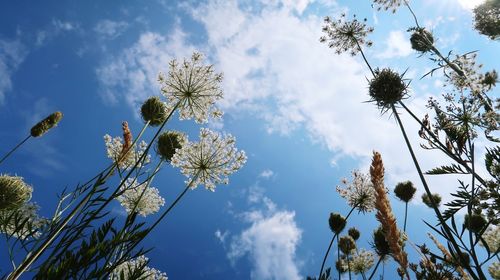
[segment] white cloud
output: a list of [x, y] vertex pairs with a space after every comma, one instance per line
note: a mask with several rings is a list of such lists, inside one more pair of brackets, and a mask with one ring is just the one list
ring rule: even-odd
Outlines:
[[222, 232], [221, 230], [217, 229], [214, 234], [215, 234], [215, 237], [223, 244], [224, 244], [229, 233], [229, 231], [226, 231]]
[[477, 6], [478, 5], [484, 2], [484, 0], [458, 0], [458, 3], [465, 9], [471, 10]]
[[405, 38], [405, 34], [401, 31], [391, 31], [385, 43], [386, 47], [385, 51], [376, 56], [380, 58], [391, 58], [404, 57], [409, 55], [413, 52], [410, 44], [408, 38]]
[[273, 176], [274, 174], [274, 172], [272, 170], [268, 169], [264, 170], [259, 174], [259, 177], [265, 178], [267, 179]]
[[113, 21], [106, 19], [98, 22], [94, 28], [94, 31], [102, 36], [104, 36], [110, 39], [111, 39], [115, 38], [119, 36], [125, 31], [129, 24], [123, 21]]
[[76, 23], [68, 21], [64, 21], [57, 19], [52, 19], [51, 24], [46, 28], [37, 32], [36, 38], [35, 45], [39, 47], [45, 44], [50, 40], [62, 33], [66, 32], [70, 32], [79, 30], [79, 25]]
[[[251, 202], [266, 206], [262, 209], [245, 212], [239, 215], [245, 222], [250, 223], [249, 227], [245, 229], [239, 234], [233, 235], [228, 249], [227, 256], [232, 263], [236, 262], [244, 256], [248, 256], [252, 264], [251, 279], [267, 280], [276, 279], [302, 279], [299, 273], [298, 263], [295, 257], [296, 248], [300, 242], [302, 236], [302, 232], [295, 222], [295, 214], [293, 211], [277, 210], [276, 205], [268, 198], [261, 193], [260, 199]], [[249, 189], [261, 189], [256, 186]]]
[[12, 82], [11, 78], [12, 76], [26, 57], [28, 53], [27, 48], [21, 43], [19, 39], [11, 40], [0, 40], [0, 104], [3, 104], [5, 99], [5, 95], [8, 91], [12, 90]]

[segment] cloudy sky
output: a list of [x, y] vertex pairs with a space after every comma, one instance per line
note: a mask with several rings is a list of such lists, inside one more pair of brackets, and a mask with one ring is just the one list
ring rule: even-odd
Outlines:
[[[330, 212], [348, 213], [348, 207], [335, 191], [335, 187], [356, 168], [366, 172], [373, 149], [382, 154], [386, 168], [386, 184], [391, 189], [398, 181], [413, 180], [420, 195], [423, 191], [394, 119], [368, 103], [366, 78], [369, 73], [361, 58], [336, 54], [324, 44], [319, 44], [323, 17], [355, 14], [376, 28], [369, 38], [375, 43], [366, 53], [372, 65], [395, 68], [412, 80], [410, 97], [406, 102], [419, 117], [425, 116], [427, 98], [443, 93], [440, 74], [424, 80], [418, 79], [433, 67], [432, 62], [412, 51], [406, 30], [413, 25], [411, 14], [403, 8], [395, 14], [373, 9], [370, 1], [300, 0], [260, 0], [194, 1], [139, 1], [12, 1], [0, 4], [0, 152], [4, 153], [27, 135], [29, 128], [40, 119], [58, 109], [65, 114], [59, 127], [42, 138], [30, 141], [14, 156], [0, 166], [0, 172], [23, 176], [34, 188], [33, 198], [41, 207], [41, 215], [50, 216], [53, 211], [57, 193], [92, 176], [107, 164], [103, 135], [121, 136], [121, 121], [128, 121], [133, 132], [138, 133], [142, 126], [138, 112], [140, 105], [146, 98], [160, 93], [157, 78], [159, 71], [167, 72], [170, 59], [189, 57], [194, 50], [202, 52], [218, 71], [223, 72], [224, 99], [218, 104], [225, 112], [223, 121], [208, 123], [209, 127], [230, 133], [237, 138], [237, 146], [248, 154], [248, 161], [244, 168], [232, 176], [228, 186], [218, 186], [214, 194], [201, 188], [189, 192], [182, 202], [150, 236], [144, 245], [155, 249], [148, 254], [152, 266], [167, 273], [170, 279], [302, 279], [317, 272], [331, 236], [327, 221]], [[472, 29], [471, 9], [478, 0], [424, 0], [415, 2], [413, 7], [421, 23], [434, 32], [438, 49], [458, 53], [479, 50], [478, 58], [485, 70], [500, 69], [500, 63], [494, 56], [499, 44], [477, 34]], [[184, 178], [176, 169], [166, 166], [152, 183], [169, 204], [182, 189]], [[433, 219], [430, 210], [417, 201], [411, 205], [409, 230], [411, 239], [421, 243], [425, 238], [422, 219]], [[349, 224], [362, 230], [361, 245], [368, 248], [369, 237], [376, 224], [373, 214], [353, 216]], [[454, 178], [428, 178], [432, 189], [448, 199], [457, 185]], [[417, 155], [425, 170], [448, 161], [441, 154], [416, 148]], [[176, 121], [169, 128], [181, 130], [196, 138], [199, 126], [190, 121]], [[418, 125], [406, 115], [401, 114], [414, 145], [418, 148]], [[113, 207], [114, 215], [124, 214], [117, 202]], [[403, 206], [394, 201], [395, 213], [402, 213]], [[0, 258], [5, 269], [7, 252], [2, 251]], [[477, 144], [478, 150], [485, 145], [481, 140]]]

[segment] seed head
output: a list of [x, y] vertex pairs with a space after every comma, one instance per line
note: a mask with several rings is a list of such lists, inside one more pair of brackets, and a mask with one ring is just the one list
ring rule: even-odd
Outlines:
[[359, 230], [354, 227], [353, 227], [348, 230], [348, 235], [352, 237], [355, 241], [359, 239], [360, 235], [360, 234]]
[[338, 234], [345, 228], [346, 224], [346, 219], [341, 215], [337, 213], [330, 213], [329, 222], [330, 229], [335, 233]]
[[410, 38], [411, 45], [412, 49], [423, 53], [428, 52], [433, 48], [434, 39], [432, 33], [431, 33], [423, 28], [413, 28], [409, 30], [413, 32]]
[[438, 208], [440, 204], [442, 199], [440, 195], [436, 193], [434, 194], [432, 194], [432, 200], [431, 199], [427, 194], [428, 193], [424, 193], [422, 196], [422, 199], [423, 203], [427, 205], [428, 207], [433, 208], [433, 207], [432, 201], [433, 201], [436, 205]]
[[163, 133], [158, 137], [157, 148], [157, 152], [160, 157], [165, 161], [170, 162], [177, 149], [180, 149], [187, 141], [186, 136], [182, 133], [175, 131], [168, 131]]
[[147, 99], [143, 104], [141, 108], [141, 114], [144, 121], [149, 123], [152, 126], [157, 126], [162, 124], [166, 119], [168, 115], [168, 111], [165, 103], [161, 101], [159, 97], [155, 96]]
[[369, 102], [375, 102], [380, 110], [384, 112], [390, 109], [396, 103], [401, 100], [407, 95], [408, 89], [408, 84], [404, 82], [403, 76], [392, 70], [388, 68], [385, 68], [381, 70], [375, 68], [375, 77], [369, 81], [369, 94], [371, 98]]
[[468, 229], [470, 231], [476, 233], [480, 233], [484, 228], [487, 224], [486, 220], [482, 215], [478, 214], [466, 214], [464, 218], [464, 227]]
[[342, 253], [346, 254], [346, 255], [350, 254], [352, 250], [356, 249], [356, 245], [355, 241], [352, 237], [347, 235], [348, 236], [342, 236], [339, 240], [339, 241], [338, 245]]
[[28, 185], [24, 182], [22, 177], [13, 176], [5, 175], [0, 175], [0, 211], [17, 209], [31, 199], [32, 191], [33, 191], [32, 187]]
[[405, 182], [401, 182], [397, 184], [394, 190], [395, 195], [401, 200], [407, 203], [412, 199], [416, 191], [416, 189], [411, 181], [407, 181]]
[[31, 128], [31, 136], [34, 137], [39, 137], [46, 133], [47, 132], [52, 128], [57, 125], [60, 120], [62, 119], [63, 115], [60, 111], [56, 111], [58, 112], [53, 113], [41, 121]]
[[390, 251], [390, 247], [385, 237], [385, 235], [381, 226], [380, 226], [374, 231], [373, 236], [373, 246], [377, 254], [378, 255], [382, 257], [389, 255]]

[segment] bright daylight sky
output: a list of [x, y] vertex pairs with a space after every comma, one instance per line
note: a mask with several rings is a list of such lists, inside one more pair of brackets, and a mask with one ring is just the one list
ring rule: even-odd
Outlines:
[[[419, 197], [423, 191], [395, 121], [389, 114], [381, 115], [373, 104], [366, 103], [368, 71], [360, 57], [339, 56], [319, 42], [323, 16], [355, 13], [376, 28], [370, 38], [375, 44], [366, 53], [373, 66], [390, 66], [412, 78], [411, 96], [406, 102], [418, 116], [424, 117], [427, 97], [443, 92], [440, 75], [424, 80], [418, 79], [434, 66], [426, 56], [420, 57], [410, 48], [407, 30], [414, 23], [407, 9], [400, 9], [396, 14], [372, 9], [370, 1], [300, 0], [152, 1], [3, 1], [0, 6], [0, 153], [4, 153], [25, 137], [33, 124], [54, 111], [61, 110], [65, 115], [58, 127], [39, 139], [32, 139], [0, 167], [0, 173], [18, 174], [34, 187], [33, 199], [41, 206], [40, 215], [51, 216], [58, 192], [93, 176], [109, 162], [105, 154], [103, 134], [121, 136], [121, 122], [127, 120], [136, 136], [142, 126], [138, 113], [141, 102], [150, 96], [160, 94], [156, 79], [158, 71], [166, 72], [169, 59], [188, 57], [194, 49], [203, 52], [218, 71], [224, 72], [223, 86], [225, 97], [219, 105], [225, 111], [224, 120], [207, 126], [234, 134], [239, 149], [246, 150], [248, 162], [238, 173], [231, 175], [229, 186], [218, 186], [214, 194], [202, 188], [189, 192], [180, 204], [148, 238], [143, 246], [155, 248], [148, 255], [151, 266], [167, 273], [170, 279], [300, 279], [316, 274], [331, 236], [327, 221], [329, 213], [337, 211], [346, 214], [349, 208], [334, 189], [356, 167], [367, 173], [373, 149], [381, 152], [386, 168], [386, 185], [391, 189], [398, 181], [411, 180], [417, 185]], [[472, 28], [471, 0], [421, 0], [411, 2], [420, 22], [434, 32], [439, 50], [458, 53], [479, 50], [478, 61], [484, 64], [484, 70], [500, 69], [498, 57], [499, 44], [477, 34]], [[184, 178], [177, 169], [167, 165], [153, 183], [169, 204], [184, 187]], [[421, 219], [433, 220], [431, 211], [416, 200], [410, 207], [409, 237], [416, 243], [422, 243], [428, 230]], [[418, 148], [418, 124], [401, 114], [425, 170], [447, 161], [439, 154]], [[372, 230], [377, 226], [374, 214], [354, 215], [347, 226], [356, 226], [362, 231], [360, 247], [368, 248]], [[457, 184], [455, 178], [430, 178], [431, 188], [447, 199]], [[187, 132], [191, 139], [197, 139], [199, 126], [192, 121], [175, 120], [169, 127]], [[9, 270], [4, 243], [0, 243], [1, 275]], [[403, 204], [393, 199], [393, 207], [399, 218], [403, 212]], [[124, 216], [124, 210], [116, 202], [112, 207], [112, 215]], [[481, 151], [485, 142], [479, 139], [476, 147]], [[336, 256], [333, 252], [327, 265], [332, 265]], [[389, 264], [386, 277], [394, 269]]]

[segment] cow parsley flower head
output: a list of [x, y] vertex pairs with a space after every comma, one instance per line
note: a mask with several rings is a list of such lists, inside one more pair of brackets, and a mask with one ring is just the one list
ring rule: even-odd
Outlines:
[[373, 0], [374, 3], [377, 8], [377, 10], [379, 10], [383, 9], [387, 11], [387, 10], [391, 9], [392, 12], [395, 13], [398, 7], [399, 8], [403, 2], [403, 0]]
[[[148, 262], [148, 258], [144, 256], [139, 256], [138, 258], [125, 262], [117, 266], [110, 275], [109, 278], [111, 280], [126, 279], [124, 280], [132, 279], [155, 280], [169, 280], [165, 273], [153, 268], [147, 266]], [[138, 274], [142, 272], [142, 274]]]
[[[112, 159], [117, 164], [120, 169], [124, 170], [132, 168], [142, 155], [145, 151], [147, 147], [147, 143], [142, 140], [136, 148], [135, 144], [132, 148], [132, 136], [128, 126], [127, 122], [123, 122], [123, 132], [124, 138], [118, 137], [114, 137], [114, 138], [107, 134], [104, 137], [104, 141], [106, 146], [107, 154], [108, 158]], [[139, 169], [144, 164], [150, 163], [150, 155], [147, 155], [144, 160], [138, 164]]]
[[230, 135], [222, 135], [203, 127], [200, 131], [200, 138], [199, 142], [188, 142], [178, 149], [172, 158], [171, 164], [176, 167], [180, 168], [182, 173], [189, 178], [192, 190], [199, 185], [204, 185], [207, 190], [215, 191], [215, 185], [220, 183], [227, 184], [229, 175], [241, 168], [246, 161], [246, 156], [244, 151], [238, 151], [235, 147], [235, 138]]
[[340, 196], [347, 200], [347, 202], [351, 207], [355, 207], [361, 212], [369, 212], [374, 210], [375, 206], [375, 191], [372, 185], [370, 177], [368, 174], [361, 173], [359, 170], [354, 170], [352, 173], [353, 179], [351, 183], [346, 179], [342, 179], [342, 183], [345, 187], [343, 188], [338, 185], [336, 189]]
[[[490, 225], [487, 229], [482, 235], [483, 240], [485, 241], [488, 246], [491, 253], [493, 253], [497, 252], [500, 248], [500, 226], [494, 226]], [[484, 246], [484, 245], [481, 241], [480, 245]]]
[[361, 249], [355, 253], [349, 261], [349, 265], [351, 270], [356, 274], [358, 274], [363, 273], [367, 271], [373, 266], [374, 262], [374, 254], [370, 251], [364, 250], [366, 249]]
[[24, 182], [23, 177], [4, 175], [0, 175], [0, 211], [13, 209], [17, 208], [21, 206], [31, 199], [33, 188]]
[[37, 204], [30, 202], [24, 204], [20, 207], [16, 209], [0, 211], [0, 232], [13, 237], [20, 239], [26, 239], [32, 237], [37, 237], [41, 235], [39, 229], [47, 223], [47, 219], [39, 217], [37, 213], [40, 207]]
[[336, 54], [340, 54], [344, 52], [348, 52], [354, 56], [359, 52], [362, 45], [371, 46], [372, 42], [366, 40], [366, 36], [374, 30], [373, 27], [368, 27], [366, 24], [366, 18], [361, 21], [356, 18], [356, 15], [353, 16], [353, 20], [349, 21], [346, 20], [346, 15], [342, 14], [339, 20], [333, 20], [329, 17], [325, 17], [322, 31], [327, 35], [320, 37], [320, 42], [328, 44], [329, 48], [335, 49]]
[[161, 207], [165, 204], [165, 200], [161, 197], [157, 188], [152, 187], [148, 187], [146, 182], [139, 184], [136, 179], [129, 178], [126, 182], [121, 188], [122, 194], [116, 198], [129, 214], [135, 209], [135, 212], [144, 217], [148, 215], [153, 214], [159, 211]]
[[197, 123], [207, 123], [209, 115], [218, 119], [223, 113], [214, 107], [215, 102], [223, 98], [223, 93], [220, 87], [223, 77], [221, 73], [216, 73], [212, 65], [203, 65], [203, 58], [202, 54], [196, 52], [192, 54], [190, 61], [185, 59], [181, 63], [174, 59], [169, 64], [169, 71], [167, 75], [160, 73], [158, 79], [161, 86], [162, 93], [166, 98], [169, 111], [178, 108], [181, 120], [194, 118]]

